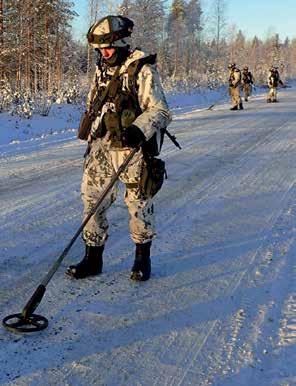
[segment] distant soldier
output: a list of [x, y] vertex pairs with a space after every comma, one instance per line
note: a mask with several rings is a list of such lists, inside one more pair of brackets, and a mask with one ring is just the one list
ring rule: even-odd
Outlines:
[[268, 78], [267, 80], [269, 89], [269, 93], [267, 99], [267, 103], [270, 103], [277, 102], [277, 87], [280, 85], [278, 84], [283, 85], [283, 83], [281, 79], [280, 78], [279, 72], [277, 67], [272, 66], [269, 70], [268, 74]]
[[244, 100], [247, 101], [252, 92], [252, 84], [254, 83], [254, 79], [252, 74], [249, 70], [248, 66], [246, 66], [243, 68], [242, 77], [242, 83], [244, 94]]
[[231, 63], [228, 65], [229, 73], [229, 94], [231, 97], [232, 106], [229, 110], [234, 110], [243, 109], [243, 106], [242, 101], [240, 95], [241, 75], [241, 71], [237, 68], [235, 63]]

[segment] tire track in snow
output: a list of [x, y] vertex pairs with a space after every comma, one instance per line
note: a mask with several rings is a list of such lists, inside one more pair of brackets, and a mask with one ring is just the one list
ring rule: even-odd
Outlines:
[[[296, 185], [291, 188], [292, 193], [288, 201], [271, 230], [270, 234], [261, 247], [257, 255], [256, 261], [245, 279], [240, 291], [242, 295], [240, 302], [246, 316], [245, 324], [239, 337], [238, 344], [229, 363], [229, 371], [220, 374], [220, 380], [214, 384], [224, 386], [238, 384], [250, 384], [271, 385], [271, 380], [275, 376], [269, 374], [268, 366], [272, 368], [277, 377], [279, 373], [277, 361], [266, 366], [266, 362], [273, 358], [272, 353], [276, 349], [275, 342], [271, 341], [272, 332], [276, 329], [276, 324], [280, 324], [279, 333], [279, 346], [285, 346], [285, 338], [287, 338], [287, 345], [295, 344], [296, 333], [296, 296], [292, 293], [287, 300], [283, 288], [296, 279], [289, 280], [287, 272], [292, 272], [295, 278], [295, 267], [291, 253], [295, 244], [296, 217], [291, 218], [291, 208], [295, 207]], [[229, 329], [227, 320], [222, 329], [225, 334]], [[247, 370], [245, 376], [240, 376], [242, 368]], [[282, 318], [280, 322], [277, 313], [281, 309]], [[294, 271], [290, 268], [292, 262]], [[255, 377], [261, 374], [259, 378]]]
[[281, 326], [279, 332], [279, 346], [287, 346], [296, 345], [296, 293], [292, 293], [289, 297], [285, 302], [283, 310], [283, 313], [281, 321]]
[[[279, 212], [277, 211], [273, 213], [271, 218], [270, 219], [271, 224], [269, 229], [267, 233], [267, 236], [271, 231], [273, 226], [275, 226], [275, 222], [279, 217], [281, 213], [281, 209]], [[277, 138], [276, 134], [286, 125], [284, 124], [281, 128], [277, 130], [269, 136], [270, 142], [277, 143], [278, 138]], [[248, 271], [252, 268], [252, 264], [248, 269], [243, 272], [240, 278], [236, 283], [236, 285], [233, 290], [234, 291], [235, 291], [237, 287], [238, 287]], [[282, 199], [283, 204], [287, 199], [286, 195], [287, 196], [289, 196], [289, 192], [291, 194], [292, 187], [291, 185], [286, 188], [287, 189], [285, 193], [282, 198]], [[259, 144], [249, 150], [246, 151], [246, 155], [247, 154], [254, 149], [259, 146]], [[285, 182], [287, 175], [283, 175], [282, 180], [279, 184], [281, 184], [281, 182]], [[254, 260], [257, 255], [258, 255], [260, 248], [258, 248], [254, 256]], [[268, 140], [267, 142], [265, 138], [265, 141], [263, 141], [263, 144], [268, 145]], [[237, 340], [233, 338], [232, 339], [234, 343]], [[252, 173], [250, 171], [249, 175]], [[261, 145], [262, 145], [262, 141], [260, 144]], [[213, 187], [216, 188], [216, 186]]]

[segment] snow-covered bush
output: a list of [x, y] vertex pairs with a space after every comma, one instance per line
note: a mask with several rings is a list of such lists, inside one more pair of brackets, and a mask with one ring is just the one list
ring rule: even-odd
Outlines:
[[53, 96], [49, 96], [45, 94], [40, 93], [35, 97], [34, 104], [34, 112], [35, 112], [43, 116], [48, 116], [49, 113], [54, 100]]
[[13, 98], [13, 93], [10, 85], [7, 81], [3, 80], [0, 80], [0, 113], [3, 111], [8, 110], [12, 102]]
[[210, 90], [215, 90], [219, 88], [224, 84], [225, 84], [226, 79], [225, 79], [227, 72], [224, 67], [223, 67], [217, 63], [212, 63], [208, 62], [207, 65], [206, 69], [207, 85], [206, 83], [207, 88], [212, 89]]
[[29, 119], [32, 117], [34, 109], [34, 102], [30, 95], [28, 93], [24, 92], [23, 93], [19, 92], [15, 92], [13, 95], [12, 106], [11, 115], [16, 115], [20, 117]]

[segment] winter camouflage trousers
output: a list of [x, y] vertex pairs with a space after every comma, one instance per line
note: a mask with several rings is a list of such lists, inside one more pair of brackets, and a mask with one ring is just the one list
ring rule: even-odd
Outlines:
[[244, 97], [246, 101], [251, 94], [252, 92], [252, 85], [247, 83], [243, 85]]
[[231, 96], [231, 100], [232, 106], [239, 106], [239, 105], [242, 101], [241, 102], [240, 91], [239, 86], [235, 87], [229, 87], [229, 95]]
[[[130, 149], [118, 149], [114, 150], [110, 149], [110, 144], [102, 139], [97, 139], [92, 143], [91, 150], [85, 161], [83, 177], [81, 187], [81, 192], [84, 205], [84, 209], [83, 216], [86, 217], [94, 207], [101, 193], [109, 183], [112, 177], [122, 163], [131, 151]], [[126, 170], [121, 174], [119, 178], [126, 186], [124, 200], [127, 206], [129, 213], [129, 227], [132, 240], [136, 243], [144, 243], [150, 241], [155, 235], [155, 225], [152, 199], [143, 196], [140, 190], [140, 179], [144, 164], [143, 156], [141, 149], [134, 156]], [[107, 210], [116, 199], [118, 187], [116, 183], [101, 204], [94, 216], [92, 216], [84, 228], [82, 236], [86, 244], [90, 246], [99, 246], [104, 245], [108, 237], [108, 223], [106, 215]]]
[[277, 99], [277, 88], [275, 87], [270, 87], [268, 97], [268, 99], [272, 101], [276, 101]]

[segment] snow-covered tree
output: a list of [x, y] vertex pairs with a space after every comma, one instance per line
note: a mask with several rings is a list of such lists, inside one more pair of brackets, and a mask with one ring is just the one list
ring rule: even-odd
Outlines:
[[158, 51], [159, 43], [160, 43], [164, 20], [164, 6], [162, 0], [135, 0], [131, 5], [130, 3], [129, 12], [129, 17], [133, 20], [134, 24], [134, 30], [132, 36], [133, 45], [151, 53]]
[[227, 24], [226, 19], [226, 4], [227, 6], [226, 0], [213, 0], [211, 9], [210, 24], [210, 28], [212, 32], [213, 37], [215, 41], [216, 47], [216, 58], [219, 58], [221, 56], [222, 48], [223, 47], [221, 43], [224, 38], [225, 38], [226, 34], [226, 28]]
[[186, 4], [184, 0], [174, 0], [171, 7], [168, 19], [168, 38], [172, 61], [172, 65], [171, 69], [172, 73], [172, 78], [178, 80], [184, 78], [184, 55], [185, 51], [184, 38], [188, 33], [186, 21]]
[[70, 23], [75, 14], [72, 9], [74, 4], [69, 1], [61, 0], [54, 0], [50, 1], [42, 0], [23, 0], [22, 2], [15, 0], [3, 0], [3, 31], [2, 35], [3, 39], [1, 61], [3, 64], [3, 70], [7, 78], [11, 80], [13, 87], [33, 93], [43, 90], [50, 92], [53, 87], [60, 87], [63, 73], [63, 64], [69, 58], [63, 55], [63, 50], [67, 45], [69, 38]]

